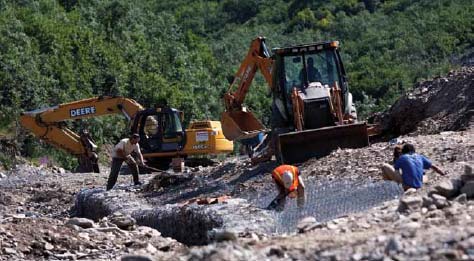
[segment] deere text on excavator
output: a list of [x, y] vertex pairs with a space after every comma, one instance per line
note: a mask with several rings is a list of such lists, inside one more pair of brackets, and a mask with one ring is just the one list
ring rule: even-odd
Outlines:
[[43, 109], [24, 112], [20, 118], [21, 125], [43, 140], [78, 157], [79, 163], [78, 172], [99, 172], [97, 148], [87, 130], [81, 130], [79, 134], [66, 127], [65, 121], [95, 117], [114, 114], [123, 114], [130, 123], [130, 132], [140, 134], [140, 146], [144, 157], [150, 165], [165, 168], [169, 165], [173, 158], [183, 158], [194, 155], [203, 155], [229, 153], [233, 151], [233, 142], [226, 139], [223, 134], [220, 121], [197, 121], [190, 123], [189, 128], [185, 130], [182, 125], [183, 112], [166, 106], [161, 106], [146, 109], [134, 100], [122, 97], [101, 96], [62, 104]]
[[[259, 37], [251, 42], [250, 48], [224, 98], [225, 110], [222, 114], [221, 121], [225, 137], [231, 140], [249, 139], [262, 132], [269, 132], [243, 104], [247, 93], [257, 70], [261, 71], [272, 93], [272, 102], [269, 138], [257, 147], [264, 148], [262, 153], [254, 153], [253, 163], [268, 160], [274, 155], [281, 163], [295, 163], [302, 162], [312, 157], [321, 157], [326, 155], [336, 148], [355, 148], [369, 145], [369, 136], [376, 133], [376, 128], [364, 122], [358, 122], [356, 110], [352, 100], [352, 95], [349, 91], [347, 78], [339, 52], [339, 42], [333, 41], [308, 44], [273, 49], [271, 55], [265, 44], [265, 38]], [[236, 84], [238, 86], [234, 92], [233, 88]]]

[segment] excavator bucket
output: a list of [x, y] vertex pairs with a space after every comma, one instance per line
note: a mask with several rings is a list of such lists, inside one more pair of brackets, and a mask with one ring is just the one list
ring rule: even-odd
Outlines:
[[326, 127], [311, 130], [307, 130], [296, 132], [292, 132], [279, 135], [277, 143], [279, 154], [282, 163], [298, 163], [303, 162], [313, 157], [319, 158], [327, 155], [337, 148], [357, 148], [364, 147], [369, 145], [369, 141], [367, 129], [367, 123], [363, 123], [349, 124], [345, 125]]
[[226, 111], [222, 113], [221, 118], [222, 129], [224, 134], [227, 139], [232, 140], [244, 139], [251, 138], [259, 134], [260, 132], [265, 130], [265, 128], [255, 117], [252, 112], [242, 111], [234, 111], [230, 112]]

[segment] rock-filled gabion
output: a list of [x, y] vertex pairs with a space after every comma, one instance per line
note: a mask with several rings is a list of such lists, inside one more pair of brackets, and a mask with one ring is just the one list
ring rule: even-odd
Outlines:
[[253, 206], [243, 199], [229, 199], [223, 203], [208, 205], [199, 205], [195, 204], [187, 205], [171, 204], [159, 206], [151, 206], [142, 199], [136, 198], [134, 194], [119, 190], [105, 191], [101, 189], [84, 189], [77, 196], [74, 209], [76, 216], [85, 217], [95, 220], [120, 212], [127, 214], [134, 218], [138, 225], [145, 225], [159, 230], [163, 236], [171, 237], [183, 243], [190, 245], [200, 245], [209, 243], [224, 231], [230, 231], [235, 234], [252, 232], [261, 233], [269, 233], [275, 230], [275, 223], [269, 211]]

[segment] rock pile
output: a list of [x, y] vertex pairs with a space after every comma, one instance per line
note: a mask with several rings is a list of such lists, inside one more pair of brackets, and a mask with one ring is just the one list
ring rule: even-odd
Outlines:
[[[96, 186], [103, 187], [106, 182], [107, 175], [92, 173], [59, 173], [50, 168], [42, 168], [29, 165], [19, 164], [13, 169], [6, 172], [6, 177], [0, 180], [0, 260], [82, 259], [97, 260], [111, 260], [123, 255], [153, 255], [160, 259], [168, 259], [174, 251], [184, 247], [173, 239], [162, 237], [159, 232], [153, 229], [136, 225], [130, 216], [112, 212], [109, 216], [94, 221], [87, 219], [68, 218], [69, 210], [74, 203], [75, 193], [85, 186], [92, 187]], [[124, 177], [119, 177], [123, 180], [131, 180]]]
[[[285, 235], [268, 240], [262, 241], [251, 239], [222, 244], [213, 244], [202, 248], [190, 250], [184, 257], [196, 260], [242, 260], [246, 258], [250, 260], [272, 259], [297, 260], [474, 260], [474, 233], [472, 215], [474, 207], [474, 201], [459, 201], [454, 198], [447, 199], [440, 195], [421, 191], [407, 191], [401, 201], [391, 201], [364, 213], [359, 213], [322, 223], [311, 217], [303, 218], [298, 225], [300, 234], [294, 235]], [[400, 211], [401, 204], [406, 204], [410, 207]], [[430, 207], [424, 207], [429, 202]]]
[[431, 194], [435, 195], [438, 194], [446, 198], [452, 198], [456, 197], [463, 198], [470, 198], [468, 199], [474, 198], [474, 174], [472, 170], [472, 163], [465, 163], [465, 167], [464, 174], [458, 179], [452, 179], [441, 183], [435, 186]]
[[456, 71], [452, 71], [445, 77], [439, 77], [416, 84], [413, 90], [399, 99], [385, 112], [381, 115], [377, 116], [375, 120], [381, 122], [384, 132], [396, 136], [407, 134], [432, 134], [450, 130], [452, 131], [466, 129], [472, 121], [472, 117], [474, 114], [474, 90], [473, 86], [474, 78], [474, 67], [465, 67]]
[[[30, 218], [18, 215], [6, 218], [12, 220], [9, 224], [4, 218], [0, 227], [0, 234], [1, 250], [0, 260], [62, 259], [74, 260], [79, 259], [109, 259], [119, 254], [139, 254], [169, 256], [167, 252], [183, 247], [177, 241], [162, 237], [160, 233], [152, 228], [139, 226], [127, 227], [128, 230], [122, 230], [113, 222], [115, 217], [105, 218], [96, 223], [90, 219], [80, 218], [65, 219], [65, 221]], [[15, 231], [14, 235], [11, 231]]]

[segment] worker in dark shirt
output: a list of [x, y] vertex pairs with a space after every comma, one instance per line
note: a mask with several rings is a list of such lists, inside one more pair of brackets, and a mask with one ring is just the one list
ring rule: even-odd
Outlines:
[[[408, 143], [403, 145], [400, 156], [394, 159], [394, 166], [386, 164], [382, 167], [382, 174], [385, 179], [392, 180], [402, 184], [405, 190], [412, 188], [418, 189], [422, 187], [423, 181], [424, 170], [432, 169], [441, 175], [446, 175], [441, 169], [436, 166], [426, 157], [420, 154], [415, 153], [415, 149], [413, 145]], [[397, 150], [397, 147], [394, 149]], [[394, 154], [397, 156], [397, 153]]]
[[[306, 68], [307, 76], [308, 83], [315, 82], [322, 82], [322, 78], [321, 74], [317, 68], [315, 68], [314, 63], [314, 59], [311, 57], [310, 56], [307, 60]], [[305, 82], [304, 75], [305, 71], [302, 69], [300, 73], [300, 76], [301, 82]]]

